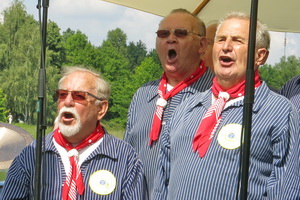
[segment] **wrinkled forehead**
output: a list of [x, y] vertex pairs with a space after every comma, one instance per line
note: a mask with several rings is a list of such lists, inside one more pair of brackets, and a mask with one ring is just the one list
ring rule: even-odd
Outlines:
[[193, 16], [190, 15], [186, 13], [173, 13], [164, 18], [159, 25], [159, 29], [167, 29], [184, 28], [191, 30], [193, 30], [195, 27], [196, 21]]
[[231, 18], [233, 19], [228, 19], [223, 22], [218, 28], [216, 33], [216, 37], [225, 36], [243, 36], [244, 38], [248, 38], [249, 28], [249, 21], [244, 19], [243, 19]]
[[95, 78], [92, 74], [85, 72], [74, 72], [70, 74], [69, 74], [62, 80], [61, 85], [60, 84], [61, 89], [75, 90], [82, 91], [86, 91], [90, 92], [94, 90], [95, 88]]

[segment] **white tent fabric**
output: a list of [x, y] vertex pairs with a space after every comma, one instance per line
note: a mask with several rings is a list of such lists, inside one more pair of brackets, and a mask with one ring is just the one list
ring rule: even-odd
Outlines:
[[[166, 16], [172, 9], [179, 8], [184, 8], [197, 15], [206, 23], [217, 20], [224, 16], [227, 12], [232, 11], [242, 11], [246, 13], [250, 14], [251, 0], [102, 0], [109, 2], [120, 5], [132, 8], [157, 15], [162, 16]], [[258, 19], [259, 19], [268, 26], [269, 30], [273, 31], [284, 32], [291, 32], [300, 33], [300, 11], [299, 13], [300, 5], [300, 0], [260, 0], [258, 6]]]

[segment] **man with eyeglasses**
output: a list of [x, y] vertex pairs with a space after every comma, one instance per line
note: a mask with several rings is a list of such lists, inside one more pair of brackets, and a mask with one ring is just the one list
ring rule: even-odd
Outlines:
[[204, 91], [210, 87], [212, 83], [213, 74], [205, 65], [201, 57], [205, 51], [206, 47], [205, 28], [203, 21], [184, 9], [175, 9], [159, 23], [159, 28], [156, 33], [156, 49], [164, 72], [161, 79], [149, 82], [143, 85], [135, 94], [129, 108], [125, 137], [125, 141], [129, 142], [136, 150], [144, 165], [145, 175], [149, 195], [150, 197], [154, 186], [153, 184], [158, 162], [158, 156], [161, 137], [160, 134], [171, 117], [174, 110], [178, 105], [196, 93]]
[[[78, 67], [69, 67], [64, 70], [63, 76], [59, 82], [59, 88], [56, 92], [58, 100], [58, 115], [56, 122], [58, 127], [50, 134], [46, 136], [43, 148], [42, 175], [42, 182], [41, 199], [46, 200], [55, 200], [60, 199], [67, 200], [86, 199], [101, 200], [124, 199], [130, 199], [145, 200], [145, 193], [142, 164], [135, 151], [130, 145], [108, 134], [106, 130], [101, 126], [100, 122], [106, 113], [108, 108], [108, 101], [110, 94], [110, 88], [107, 82], [98, 74], [90, 70]], [[35, 162], [35, 142], [24, 149], [20, 155], [14, 160], [8, 172], [2, 194], [1, 200], [20, 199], [32, 199], [34, 194]]]
[[[154, 191], [156, 196], [151, 200], [189, 200], [193, 199], [206, 200], [222, 200], [245, 199], [241, 194], [240, 181], [241, 173], [240, 169], [243, 132], [243, 117], [245, 96], [245, 83], [247, 67], [250, 16], [240, 12], [231, 12], [219, 21], [212, 53], [215, 77], [211, 89], [201, 93], [196, 94], [187, 101], [183, 102], [174, 112], [172, 118], [166, 126], [162, 135], [169, 135], [169, 142], [162, 145], [159, 157], [161, 164], [157, 174]], [[253, 109], [251, 115], [252, 122], [251, 133], [250, 156], [247, 181], [248, 185], [246, 189], [248, 200], [285, 200], [300, 199], [299, 168], [299, 121], [296, 110], [290, 101], [269, 89], [265, 82], [260, 79], [258, 68], [266, 62], [269, 52], [270, 36], [266, 26], [257, 20], [256, 44], [253, 63], [255, 91]]]

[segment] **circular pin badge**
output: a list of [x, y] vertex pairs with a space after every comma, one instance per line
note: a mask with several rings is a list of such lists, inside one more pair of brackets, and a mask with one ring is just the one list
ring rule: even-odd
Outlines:
[[107, 195], [113, 192], [116, 187], [116, 179], [114, 175], [109, 171], [105, 170], [101, 170], [94, 172], [90, 177], [89, 181], [89, 185], [93, 192], [100, 195]]
[[218, 142], [223, 148], [231, 150], [240, 147], [241, 139], [241, 137], [242, 125], [238, 124], [227, 124], [219, 131], [217, 140]]
[[160, 106], [164, 108], [166, 107], [167, 103], [167, 101], [165, 99], [161, 98], [159, 98], [156, 103], [156, 105]]

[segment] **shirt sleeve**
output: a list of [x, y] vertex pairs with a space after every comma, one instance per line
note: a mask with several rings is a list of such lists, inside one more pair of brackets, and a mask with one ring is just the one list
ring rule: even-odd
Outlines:
[[132, 153], [129, 154], [127, 169], [129, 169], [127, 171], [126, 180], [121, 184], [123, 184], [122, 199], [125, 200], [133, 200], [131, 199], [140, 200], [145, 200], [147, 196], [146, 186], [144, 178], [143, 164], [142, 163], [133, 149], [132, 148]]
[[29, 199], [30, 195], [29, 192], [31, 191], [30, 186], [30, 175], [28, 174], [28, 170], [26, 170], [26, 167], [34, 167], [34, 163], [31, 163], [32, 159], [31, 158], [35, 159], [34, 158], [34, 156], [25, 156], [35, 152], [28, 151], [31, 149], [27, 148], [20, 154], [20, 155], [15, 158], [9, 169], [0, 198], [0, 199], [4, 200], [17, 199], [25, 199], [23, 200]]
[[274, 158], [273, 163], [274, 168], [268, 182], [268, 199], [300, 199], [300, 164], [299, 159], [300, 155], [299, 150], [299, 131], [297, 111], [292, 107], [289, 113], [288, 121], [285, 126], [281, 126], [278, 130], [280, 132], [280, 136], [274, 140], [273, 151]]

